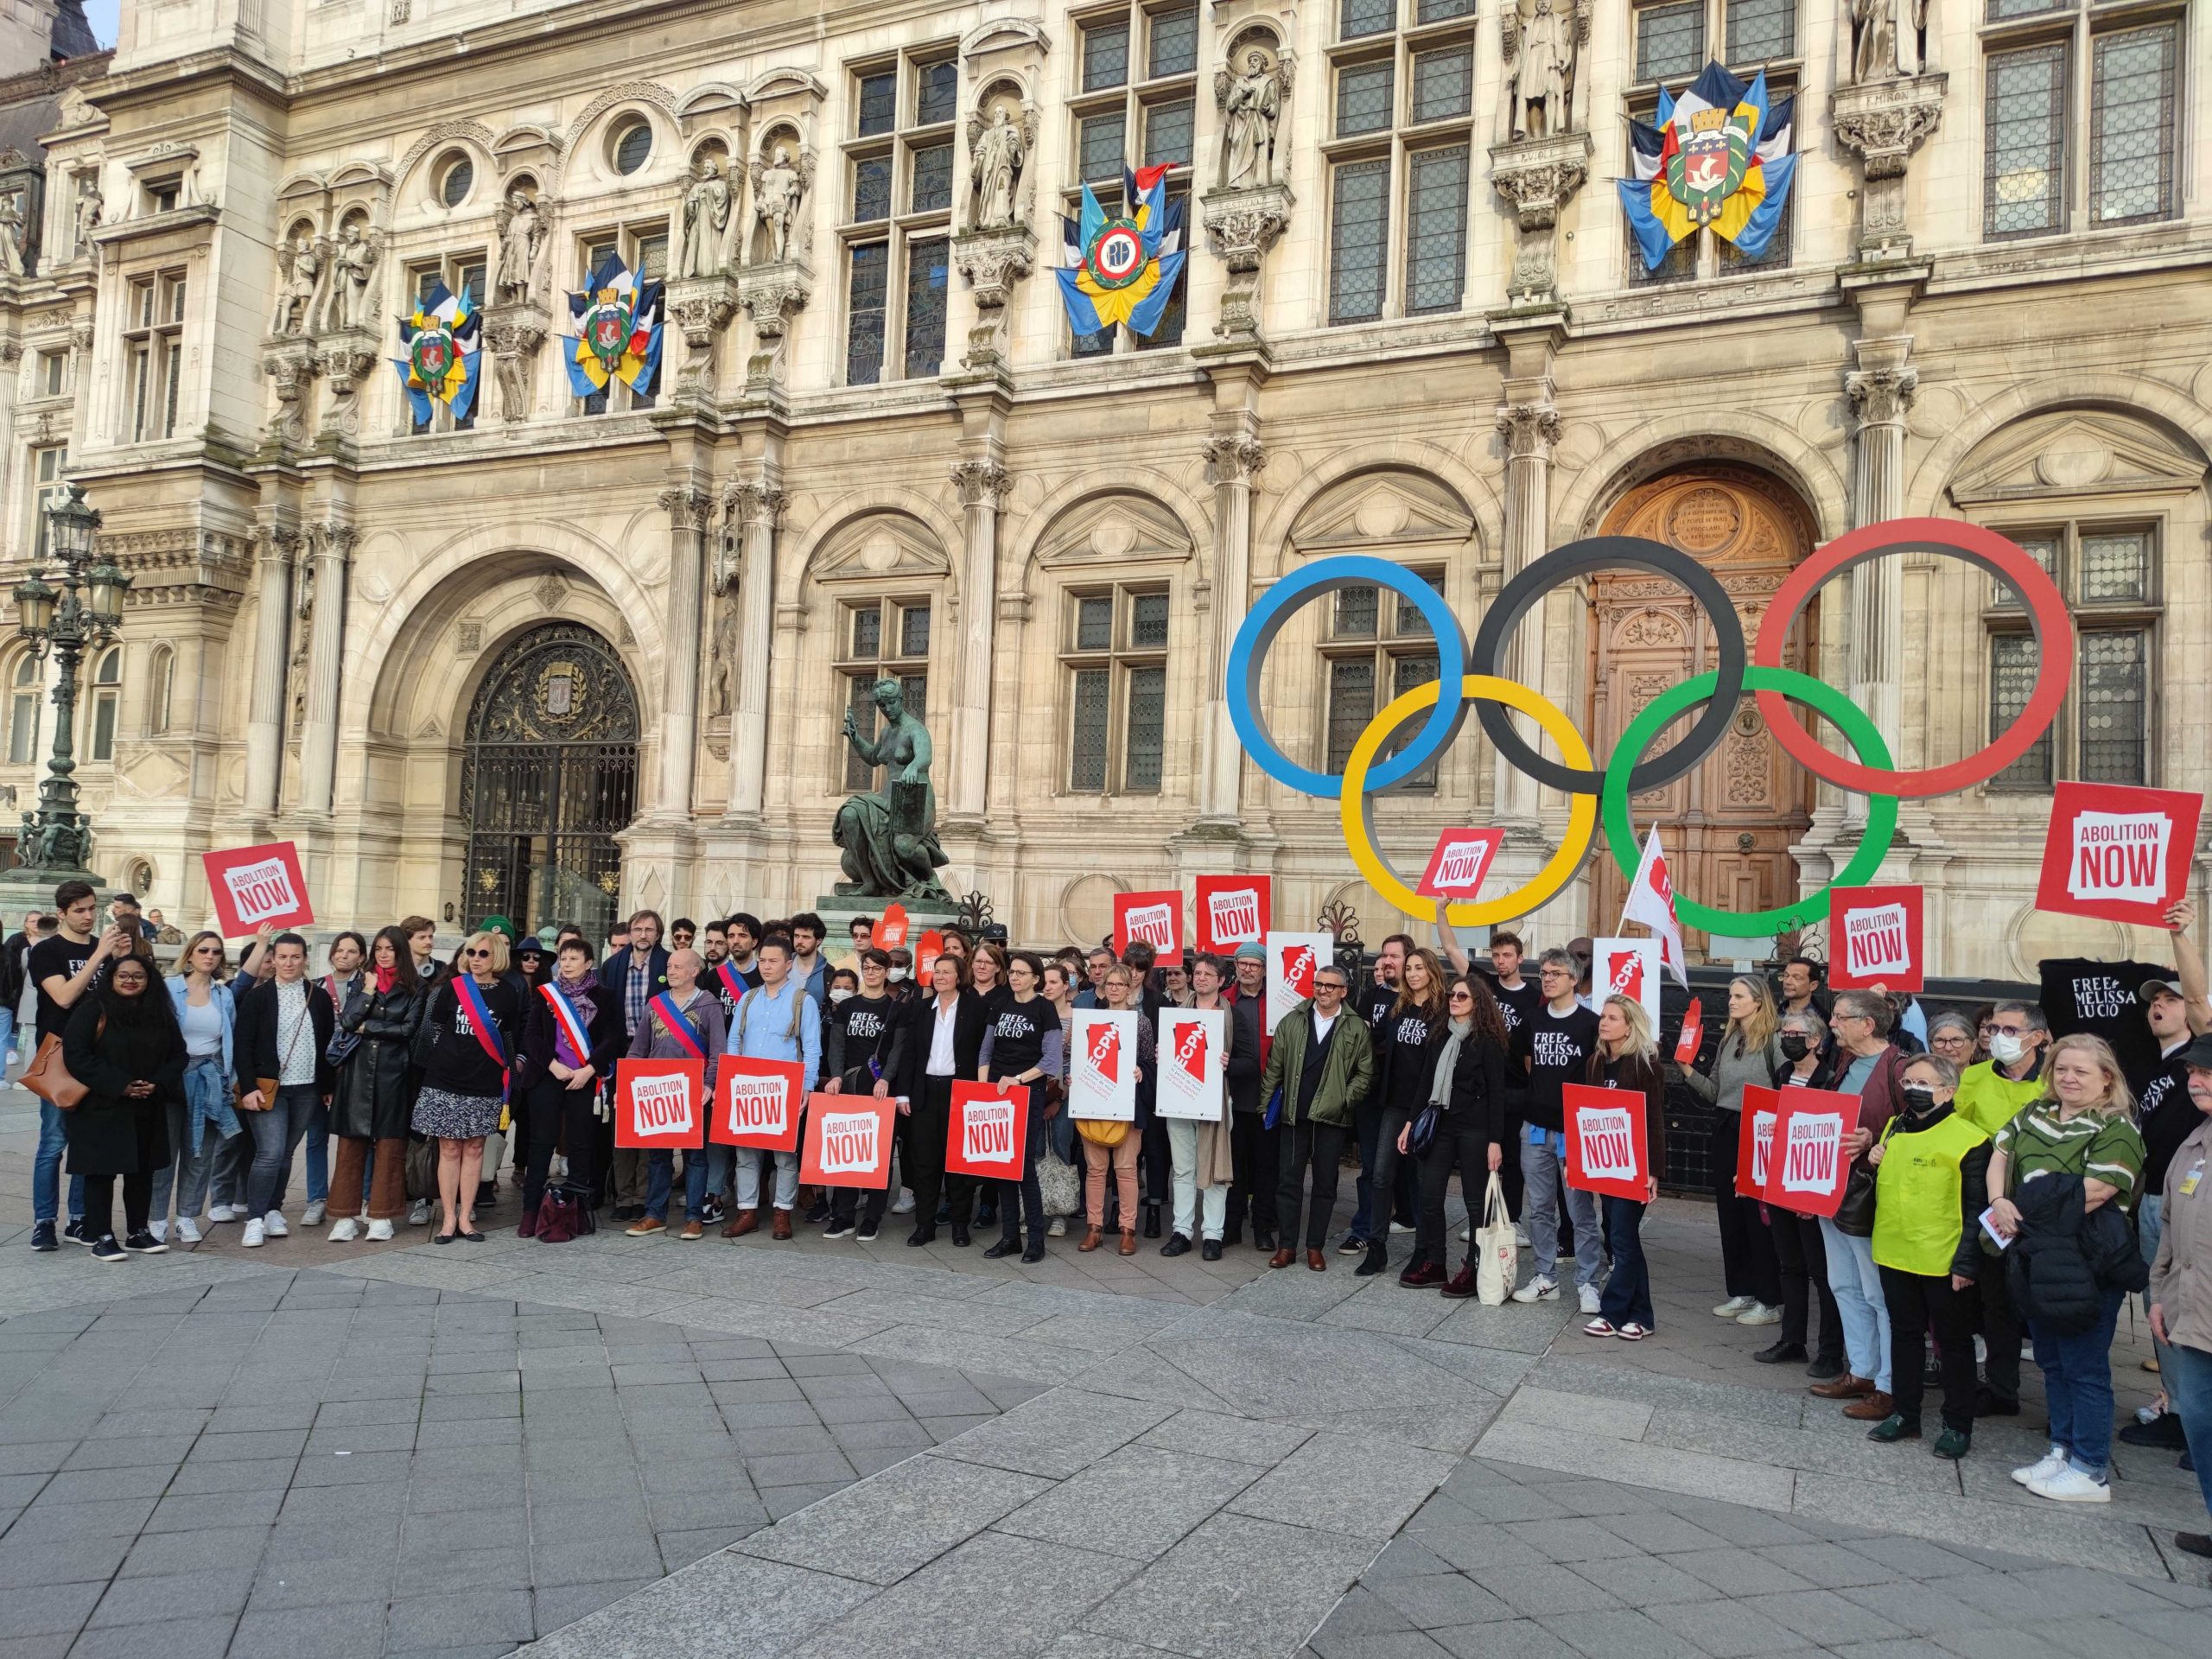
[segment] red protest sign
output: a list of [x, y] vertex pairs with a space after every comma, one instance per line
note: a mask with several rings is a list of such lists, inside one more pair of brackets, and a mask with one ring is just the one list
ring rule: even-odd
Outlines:
[[1859, 1126], [1859, 1097], [1828, 1090], [1794, 1088], [1782, 1091], [1767, 1169], [1764, 1198], [1768, 1205], [1802, 1215], [1832, 1217], [1839, 1207], [1849, 1173], [1850, 1160], [1842, 1151], [1842, 1140]]
[[1271, 924], [1271, 877], [1202, 875], [1196, 879], [1194, 931], [1198, 951], [1229, 956], [1240, 944], [1262, 942]]
[[1569, 1083], [1562, 1086], [1567, 1162], [1564, 1178], [1567, 1187], [1644, 1202], [1651, 1198], [1646, 1154], [1645, 1097], [1640, 1091], [1615, 1090]]
[[227, 938], [255, 934], [265, 927], [294, 927], [312, 925], [314, 917], [296, 843], [289, 841], [202, 855], [219, 931]]
[[1027, 1088], [1014, 1084], [1002, 1095], [997, 1085], [956, 1081], [953, 1084], [945, 1156], [946, 1173], [993, 1179], [1020, 1180], [1023, 1175], [1029, 1095]]
[[2203, 797], [2198, 793], [2065, 782], [2056, 785], [2036, 901], [2037, 909], [2163, 927], [2165, 910], [2186, 894], [2190, 860], [2196, 843]]
[[917, 944], [914, 953], [916, 977], [925, 989], [928, 988], [931, 969], [936, 960], [944, 952], [944, 939], [940, 930], [931, 929], [924, 931]]
[[1504, 833], [1501, 829], [1462, 828], [1444, 830], [1439, 838], [1416, 891], [1423, 895], [1451, 901], [1475, 900]]
[[1700, 1050], [1702, 1040], [1701, 999], [1693, 998], [1687, 1009], [1680, 1030], [1675, 1056], [1677, 1064], [1687, 1066], [1694, 1065]]
[[1181, 951], [1182, 893], [1175, 890], [1116, 893], [1113, 899], [1113, 947], [1117, 957], [1126, 957], [1129, 943], [1140, 939], [1152, 945], [1160, 958], [1179, 957]]
[[1923, 988], [1924, 972], [1922, 887], [1915, 884], [1837, 888], [1831, 890], [1829, 913], [1829, 985], [1837, 989], [1864, 989], [1879, 984], [1889, 991], [1916, 992]]
[[1744, 1090], [1735, 1189], [1740, 1197], [1764, 1201], [1773, 1131], [1780, 1113], [1783, 1090], [1749, 1084]]
[[905, 945], [908, 930], [908, 916], [903, 906], [894, 902], [887, 906], [882, 917], [873, 925], [870, 942], [874, 947], [888, 950]]
[[615, 1146], [625, 1148], [696, 1149], [704, 1144], [700, 1102], [704, 1092], [704, 1061], [694, 1059], [639, 1059], [625, 1058], [616, 1066]]
[[718, 1067], [715, 1108], [709, 1128], [712, 1144], [789, 1153], [798, 1150], [803, 1105], [804, 1070], [801, 1064], [724, 1056]]
[[889, 1098], [815, 1093], [808, 1097], [800, 1177], [802, 1183], [874, 1190], [886, 1189], [889, 1175], [895, 1102]]

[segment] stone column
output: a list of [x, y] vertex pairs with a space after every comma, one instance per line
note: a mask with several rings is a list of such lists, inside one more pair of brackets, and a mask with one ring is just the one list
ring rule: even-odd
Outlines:
[[272, 527], [262, 531], [257, 557], [257, 619], [247, 728], [245, 809], [250, 817], [264, 820], [274, 817], [277, 807], [289, 639], [291, 568], [301, 538], [296, 529]]
[[784, 491], [766, 481], [733, 484], [723, 495], [726, 511], [738, 528], [741, 543], [736, 694], [730, 739], [730, 783], [723, 816], [726, 822], [757, 823], [764, 804], [771, 664], [775, 614], [774, 575], [777, 531], [786, 499]]
[[950, 725], [951, 787], [946, 810], [951, 814], [979, 820], [986, 810], [993, 646], [996, 612], [995, 571], [997, 519], [1012, 486], [1013, 478], [988, 450], [983, 455], [955, 462], [950, 471], [963, 511], [963, 552], [959, 596], [961, 633], [958, 662], [958, 696]]
[[699, 736], [698, 690], [704, 620], [703, 533], [712, 518], [712, 498], [686, 484], [663, 490], [658, 499], [671, 518], [671, 548], [664, 639], [664, 706], [660, 733], [659, 782], [654, 815], [666, 819], [689, 819], [692, 808], [692, 790]]
[[1215, 490], [1211, 650], [1206, 664], [1206, 707], [1199, 806], [1201, 818], [1234, 825], [1241, 821], [1242, 747], [1230, 719], [1225, 684], [1233, 642], [1249, 609], [1252, 495], [1266, 458], [1262, 444], [1247, 433], [1211, 438], [1204, 452]]
[[308, 643], [305, 712], [301, 737], [301, 810], [310, 813], [328, 814], [334, 806], [341, 666], [349, 564], [357, 531], [350, 524], [333, 522], [313, 525], [308, 532], [314, 559], [313, 588], [315, 611]]
[[[1497, 410], [1497, 428], [1506, 442], [1503, 580], [1509, 582], [1547, 551], [1548, 537], [1548, 480], [1551, 449], [1560, 435], [1560, 418], [1551, 400], [1549, 380], [1529, 387], [1508, 383], [1509, 401]], [[1541, 817], [1536, 781], [1500, 757], [1497, 765], [1492, 820], [1510, 829], [1535, 834]], [[1540, 689], [1543, 679], [1543, 607], [1539, 605], [1524, 617], [1505, 645], [1502, 677]], [[1518, 720], [1516, 726], [1534, 741], [1533, 728]]]
[[[1917, 372], [1903, 361], [1911, 345], [1909, 337], [1857, 343], [1861, 368], [1846, 375], [1846, 391], [1856, 422], [1852, 508], [1853, 526], [1864, 526], [1902, 514], [1905, 418], [1916, 387]], [[1891, 556], [1859, 566], [1848, 575], [1848, 674], [1851, 699], [1871, 715], [1901, 766], [1904, 765], [1902, 730], [1903, 560]], [[1845, 795], [1846, 820], [1855, 824], [1864, 820], [1868, 800], [1863, 794]]]

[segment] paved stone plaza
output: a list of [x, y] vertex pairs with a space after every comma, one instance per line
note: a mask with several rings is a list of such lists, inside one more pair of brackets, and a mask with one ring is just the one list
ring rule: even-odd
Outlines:
[[[1560, 1306], [1488, 1309], [1331, 1271], [1267, 1273], [1248, 1248], [1217, 1263], [1076, 1253], [1069, 1238], [1035, 1269], [982, 1262], [979, 1251], [837, 1241], [516, 1240], [510, 1207], [485, 1245], [330, 1246], [303, 1236], [245, 1252], [226, 1227], [200, 1249], [111, 1266], [27, 1249], [31, 1117], [10, 1090], [0, 1128], [0, 1659], [73, 1656], [1054, 1656], [1054, 1659], [1707, 1656], [1829, 1652], [1865, 1659], [2028, 1659], [2212, 1654], [2212, 1574], [2171, 1547], [2172, 1529], [2202, 1525], [2195, 1483], [2166, 1456], [2122, 1447], [2114, 1503], [2090, 1513], [2034, 1500], [2005, 1478], [2040, 1450], [2035, 1403], [2018, 1423], [1984, 1423], [1963, 1465], [1868, 1443], [1796, 1374], [1748, 1360], [1767, 1334], [1713, 1321], [1718, 1254], [1707, 1208], [1669, 1200], [1649, 1220], [1660, 1331], [1643, 1345], [1591, 1342]], [[2113, 1363], [2125, 1405], [2147, 1398], [2144, 1333], [2124, 1321]]]

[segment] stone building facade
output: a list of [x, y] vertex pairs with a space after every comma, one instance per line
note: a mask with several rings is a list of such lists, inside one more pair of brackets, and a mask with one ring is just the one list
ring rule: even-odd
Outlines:
[[[1344, 900], [1372, 939], [1395, 919], [1346, 859], [1335, 804], [1281, 791], [1241, 759], [1220, 688], [1230, 642], [1254, 594], [1307, 558], [1350, 549], [1391, 557], [1439, 585], [1468, 630], [1503, 579], [1553, 545], [1605, 531], [1657, 535], [1713, 567], [1752, 626], [1795, 562], [1854, 524], [1920, 513], [1998, 526], [2046, 558], [2082, 623], [2071, 694], [2049, 741], [1990, 785], [1907, 809], [1887, 875], [1927, 884], [1937, 969], [2012, 975], [2052, 950], [2143, 948], [2117, 930], [2030, 909], [2050, 779], [2076, 775], [2202, 790], [2212, 768], [2206, 462], [2212, 451], [2212, 34], [2181, 0], [1228, 0], [861, 8], [409, 0], [169, 0], [127, 9], [112, 66], [62, 94], [44, 143], [37, 259], [0, 283], [8, 582], [35, 556], [38, 499], [67, 469], [137, 582], [116, 649], [93, 662], [80, 746], [101, 869], [181, 917], [205, 910], [198, 853], [271, 835], [297, 838], [326, 915], [599, 919], [619, 905], [779, 912], [830, 889], [836, 806], [870, 779], [847, 754], [840, 721], [879, 673], [925, 704], [950, 886], [984, 891], [1018, 938], [1097, 935], [1113, 893], [1236, 868], [1272, 872], [1286, 924]], [[1793, 637], [1793, 660], [1861, 699], [1908, 766], [1966, 754], [2007, 720], [2034, 668], [2019, 610], [1970, 566], [1910, 555], [1833, 583]], [[1796, 99], [1797, 177], [1783, 232], [1758, 261], [1702, 234], [1644, 271], [1611, 181], [1629, 172], [1627, 125], [1712, 55]], [[1681, 889], [1711, 904], [1764, 906], [1827, 880], [1855, 843], [1864, 810], [1783, 759], [1748, 701], [1713, 758], [1636, 809], [1669, 825]], [[1554, 596], [1511, 642], [1510, 668], [1568, 711], [1600, 753], [1649, 698], [1706, 664], [1711, 633], [1675, 589], [1618, 575]], [[1389, 593], [1311, 607], [1281, 638], [1264, 680], [1274, 731], [1294, 758], [1332, 768], [1382, 701], [1436, 671], [1435, 644]], [[1187, 289], [1157, 336], [1071, 339], [1052, 271], [1081, 179], [1117, 201], [1122, 167], [1158, 161], [1186, 212]], [[1500, 765], [1471, 722], [1448, 754], [1377, 806], [1384, 846], [1410, 869], [1446, 825], [1509, 824], [1497, 882], [1533, 872], [1564, 828], [1566, 803]], [[658, 391], [571, 395], [566, 296], [608, 251], [666, 283], [671, 320]], [[396, 318], [435, 276], [486, 306], [480, 395], [470, 419], [414, 422], [392, 369]], [[28, 803], [42, 743], [38, 664], [0, 653], [0, 779]], [[1535, 931], [1604, 931], [1620, 881], [1597, 859]]]

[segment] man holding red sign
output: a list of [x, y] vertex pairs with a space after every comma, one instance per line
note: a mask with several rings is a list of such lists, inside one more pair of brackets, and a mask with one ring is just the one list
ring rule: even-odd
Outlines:
[[[650, 998], [628, 1050], [632, 1060], [694, 1060], [702, 1065], [702, 1096], [694, 1103], [694, 1121], [702, 1123], [702, 1099], [712, 1096], [725, 1035], [720, 1001], [696, 983], [704, 962], [697, 952], [687, 948], [671, 954], [665, 969], [668, 988]], [[686, 1152], [686, 1222], [680, 1236], [692, 1242], [702, 1236], [710, 1175], [720, 1170], [726, 1182], [730, 1153], [722, 1147], [701, 1147], [703, 1135], [688, 1143]], [[664, 1146], [649, 1150], [645, 1216], [626, 1230], [632, 1236], [645, 1236], [664, 1230], [673, 1182], [673, 1151]]]

